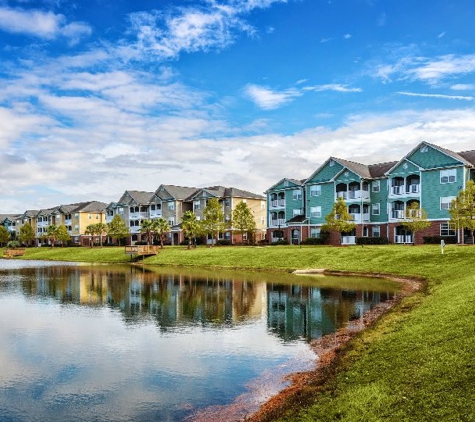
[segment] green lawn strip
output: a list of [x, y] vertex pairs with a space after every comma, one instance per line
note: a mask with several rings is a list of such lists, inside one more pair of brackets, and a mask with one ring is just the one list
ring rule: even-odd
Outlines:
[[[372, 421], [390, 420], [399, 421], [470, 421], [475, 419], [475, 275], [472, 269], [475, 262], [475, 247], [446, 246], [444, 256], [437, 246], [417, 246], [313, 247], [277, 246], [273, 247], [201, 247], [191, 250], [181, 247], [166, 247], [156, 256], [145, 259], [144, 263], [151, 267], [172, 265], [230, 269], [274, 270], [287, 272], [294, 269], [317, 268], [366, 273], [377, 273], [424, 277], [429, 281], [425, 290], [406, 298], [369, 329], [361, 333], [347, 345], [335, 373], [324, 386], [309, 386], [303, 404], [295, 399], [281, 414], [281, 421], [315, 421], [319, 420]], [[68, 260], [91, 262], [123, 262], [129, 259], [122, 248], [37, 248], [28, 250], [24, 258]]]

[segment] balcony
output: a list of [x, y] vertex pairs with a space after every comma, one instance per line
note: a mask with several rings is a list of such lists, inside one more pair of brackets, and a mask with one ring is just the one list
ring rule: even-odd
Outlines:
[[391, 189], [391, 194], [394, 195], [402, 195], [415, 194], [419, 194], [420, 192], [420, 185], [418, 184], [410, 184], [408, 185], [392, 186]]
[[280, 199], [276, 200], [272, 200], [270, 203], [270, 207], [273, 208], [284, 208], [285, 206], [285, 199]]
[[151, 210], [150, 213], [150, 219], [159, 218], [162, 216], [162, 210], [160, 209], [158, 210]]
[[405, 211], [403, 210], [397, 210], [393, 209], [392, 211], [391, 209], [391, 218], [394, 219], [404, 219], [405, 217]]
[[350, 200], [348, 201], [354, 200], [365, 199], [369, 199], [370, 196], [369, 191], [365, 190], [350, 190], [348, 191], [340, 191], [336, 192], [337, 196], [337, 198], [342, 198], [345, 200]]
[[395, 240], [393, 241], [397, 244], [411, 244], [413, 243], [413, 239], [412, 235], [395, 235]]
[[370, 216], [369, 213], [362, 213], [364, 214], [358, 213], [350, 213], [351, 220], [355, 222], [368, 221], [370, 220]]
[[341, 239], [341, 244], [344, 245], [355, 245], [356, 243], [356, 236], [342, 236]]
[[148, 219], [149, 217], [149, 213], [147, 212], [134, 212], [129, 215], [129, 219], [133, 220], [140, 219]]
[[285, 219], [273, 219], [275, 220], [271, 220], [271, 226], [276, 227], [281, 226], [281, 227], [286, 225]]

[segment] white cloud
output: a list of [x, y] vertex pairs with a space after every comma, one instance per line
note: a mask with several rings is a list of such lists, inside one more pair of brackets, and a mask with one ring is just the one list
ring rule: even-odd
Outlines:
[[470, 96], [461, 96], [453, 95], [437, 94], [419, 93], [407, 92], [398, 92], [398, 94], [408, 96], [419, 97], [434, 98], [443, 99], [460, 100], [473, 101], [475, 98]]
[[295, 98], [301, 95], [299, 91], [293, 88], [282, 91], [274, 91], [270, 88], [253, 84], [248, 84], [244, 90], [245, 95], [255, 103], [259, 107], [265, 110], [270, 110], [278, 108], [290, 102]]
[[352, 38], [352, 35], [348, 33], [343, 36], [344, 39], [348, 39]]
[[475, 73], [475, 54], [457, 56], [453, 54], [446, 55], [433, 58], [429, 58], [418, 55], [409, 54], [396, 60], [392, 63], [382, 63], [375, 66], [371, 64], [372, 68], [371, 72], [375, 77], [380, 78], [386, 82], [390, 82], [394, 79], [420, 81], [433, 85], [445, 79]]
[[458, 91], [474, 90], [475, 89], [475, 85], [473, 84], [455, 84], [451, 86], [450, 89]]
[[77, 43], [83, 36], [87, 36], [92, 33], [92, 29], [86, 23], [78, 22], [66, 23], [66, 19], [64, 15], [38, 10], [27, 10], [16, 8], [0, 7], [0, 30], [7, 32], [18, 34], [23, 34], [39, 38], [48, 40], [63, 36], [69, 39], [71, 43]]
[[362, 88], [349, 88], [345, 85], [337, 84], [322, 84], [324, 85], [310, 86], [305, 87], [302, 89], [309, 91], [314, 91], [318, 92], [325, 91], [332, 91], [348, 93], [353, 92], [362, 92]]
[[136, 35], [137, 41], [134, 47], [138, 54], [153, 54], [160, 59], [172, 59], [177, 57], [183, 52], [206, 51], [212, 49], [222, 49], [233, 43], [237, 34], [242, 32], [252, 34], [257, 31], [243, 19], [244, 15], [257, 8], [268, 8], [274, 3], [285, 2], [285, 0], [241, 0], [219, 4], [214, 1], [207, 2], [205, 8], [199, 5], [170, 9], [167, 13], [159, 12], [142, 12], [134, 13], [129, 16], [131, 26], [130, 32]]

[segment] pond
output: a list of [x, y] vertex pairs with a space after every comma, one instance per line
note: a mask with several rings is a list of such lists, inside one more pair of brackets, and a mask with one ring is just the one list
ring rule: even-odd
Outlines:
[[284, 387], [282, 376], [290, 372], [311, 369], [317, 358], [309, 348], [309, 341], [333, 332], [349, 321], [360, 317], [375, 304], [392, 298], [398, 287], [389, 281], [341, 278], [298, 277], [294, 275], [166, 269], [149, 270], [135, 266], [86, 265], [9, 260], [0, 260], [0, 421], [208, 421], [218, 414], [217, 420], [227, 420], [256, 410], [258, 405]]

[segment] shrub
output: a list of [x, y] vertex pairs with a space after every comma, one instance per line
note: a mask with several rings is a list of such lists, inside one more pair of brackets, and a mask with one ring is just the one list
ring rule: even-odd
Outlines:
[[230, 240], [226, 240], [222, 239], [224, 240], [218, 240], [216, 244], [216, 245], [223, 246], [227, 246], [231, 245], [231, 241]]
[[426, 244], [440, 244], [442, 239], [447, 244], [456, 244], [457, 242], [457, 237], [455, 236], [424, 236], [423, 239], [423, 243]]
[[387, 237], [357, 237], [356, 242], [359, 245], [384, 245], [389, 243], [389, 241]]
[[271, 243], [273, 244], [271, 245], [289, 245], [288, 239], [287, 241], [284, 237], [284, 239], [281, 239]]

